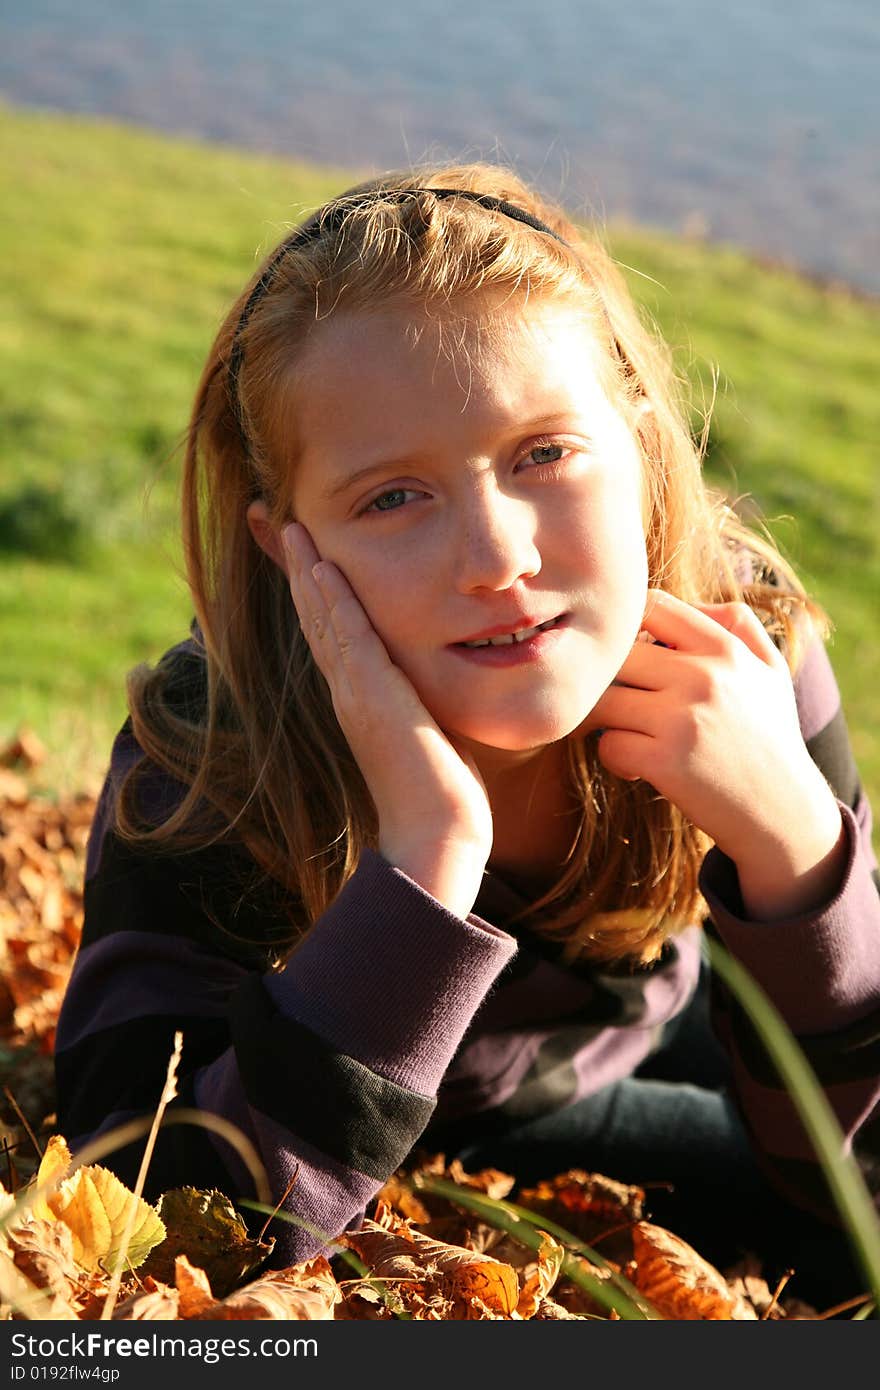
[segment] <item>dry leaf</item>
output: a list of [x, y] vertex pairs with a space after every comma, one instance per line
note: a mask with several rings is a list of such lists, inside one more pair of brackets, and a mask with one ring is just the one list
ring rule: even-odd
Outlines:
[[175, 1282], [179, 1298], [179, 1317], [186, 1319], [198, 1318], [215, 1305], [217, 1301], [212, 1293], [210, 1281], [204, 1270], [194, 1267], [185, 1255], [181, 1254], [175, 1258]]
[[520, 1205], [564, 1228], [589, 1245], [601, 1243], [601, 1255], [613, 1261], [623, 1262], [632, 1255], [631, 1223], [642, 1219], [645, 1195], [641, 1188], [617, 1182], [603, 1175], [573, 1168], [531, 1188], [520, 1189], [517, 1200]]
[[4, 1233], [7, 1250], [17, 1268], [35, 1288], [52, 1291], [68, 1303], [76, 1303], [83, 1281], [83, 1272], [74, 1259], [72, 1237], [68, 1228], [54, 1219], [46, 1220], [36, 1218], [31, 1214], [22, 1219]]
[[543, 1238], [537, 1254], [537, 1259], [522, 1288], [516, 1311], [522, 1319], [529, 1319], [534, 1317], [540, 1304], [557, 1280], [565, 1255], [563, 1247], [546, 1233], [540, 1232]]
[[341, 1300], [334, 1310], [335, 1320], [388, 1320], [408, 1315], [401, 1299], [392, 1285], [365, 1278], [339, 1281]]
[[633, 1244], [636, 1267], [632, 1277], [633, 1283], [665, 1318], [680, 1320], [756, 1320], [754, 1309], [728, 1287], [722, 1275], [682, 1239], [661, 1227], [640, 1221], [633, 1228]]
[[39, 1320], [49, 1319], [76, 1320], [78, 1316], [77, 1311], [65, 1297], [51, 1288], [38, 1286], [17, 1266], [6, 1240], [0, 1240], [0, 1305], [15, 1311], [16, 1315]]
[[415, 1318], [442, 1316], [457, 1319], [492, 1317], [510, 1318], [515, 1313], [520, 1291], [515, 1271], [508, 1265], [486, 1256], [427, 1237], [381, 1205], [375, 1221], [366, 1220], [358, 1230], [344, 1232], [335, 1242], [355, 1250], [365, 1262], [374, 1277], [395, 1281], [396, 1290], [407, 1310]]
[[581, 1314], [570, 1312], [566, 1308], [550, 1299], [542, 1299], [534, 1315], [534, 1320], [588, 1320]]
[[[178, 1320], [180, 1316], [178, 1291], [147, 1277], [144, 1281], [144, 1288], [116, 1306], [112, 1320]], [[99, 1317], [99, 1310], [93, 1315]]]
[[376, 1195], [375, 1202], [384, 1204], [404, 1218], [411, 1220], [420, 1225], [428, 1224], [431, 1214], [425, 1203], [411, 1191], [409, 1185], [402, 1179], [402, 1170], [391, 1175]]
[[[201, 1320], [326, 1320], [333, 1318], [333, 1310], [341, 1295], [331, 1268], [325, 1257], [319, 1256], [312, 1260], [286, 1269], [265, 1274], [222, 1300], [204, 1304], [198, 1313], [182, 1315]], [[184, 1280], [188, 1290], [186, 1306], [195, 1306], [195, 1290], [197, 1271], [193, 1271], [184, 1257], [178, 1257], [178, 1267], [184, 1266]], [[184, 1306], [184, 1294], [181, 1288], [181, 1311]]]
[[263, 1243], [252, 1239], [241, 1216], [227, 1197], [215, 1190], [201, 1191], [189, 1186], [164, 1192], [156, 1206], [166, 1230], [165, 1239], [151, 1251], [140, 1272], [168, 1285], [175, 1283], [175, 1260], [178, 1255], [186, 1255], [192, 1265], [205, 1271], [216, 1298], [222, 1298], [262, 1264], [271, 1253], [275, 1244], [274, 1237]]

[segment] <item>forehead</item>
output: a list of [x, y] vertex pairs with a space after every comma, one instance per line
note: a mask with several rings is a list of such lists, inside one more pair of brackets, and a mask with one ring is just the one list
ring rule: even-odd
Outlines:
[[508, 306], [477, 308], [466, 314], [428, 312], [419, 306], [395, 305], [368, 313], [342, 312], [316, 325], [294, 369], [293, 408], [297, 433], [336, 432], [349, 422], [373, 420], [387, 430], [398, 419], [427, 421], [454, 412], [474, 418], [481, 412], [514, 411], [545, 396], [574, 404], [587, 400], [599, 391], [595, 334], [584, 310], [566, 304], [522, 300]]

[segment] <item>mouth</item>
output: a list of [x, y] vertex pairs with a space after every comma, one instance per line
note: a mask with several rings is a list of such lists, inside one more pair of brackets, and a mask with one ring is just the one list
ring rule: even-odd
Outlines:
[[525, 643], [535, 637], [540, 633], [550, 631], [563, 623], [567, 615], [563, 614], [536, 625], [519, 628], [507, 633], [489, 637], [479, 638], [452, 644], [457, 649], [473, 650], [488, 647], [501, 647]]
[[484, 667], [502, 668], [540, 664], [549, 656], [559, 642], [565, 640], [564, 633], [571, 620], [571, 614], [564, 614], [533, 627], [525, 628], [491, 638], [473, 639], [467, 642], [451, 644], [449, 650], [466, 662]]

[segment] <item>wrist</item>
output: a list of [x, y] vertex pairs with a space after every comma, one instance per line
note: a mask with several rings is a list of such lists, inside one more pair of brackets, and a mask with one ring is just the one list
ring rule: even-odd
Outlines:
[[736, 866], [745, 917], [754, 921], [774, 921], [806, 914], [824, 907], [839, 892], [848, 860], [848, 838], [839, 805], [830, 788], [824, 783], [825, 795], [804, 808], [791, 835], [765, 836], [761, 845], [732, 857]]
[[378, 849], [387, 862], [400, 870], [455, 915], [463, 919], [467, 918], [473, 907], [479, 892], [488, 856], [475, 846], [453, 846], [443, 843], [398, 846], [380, 839]]

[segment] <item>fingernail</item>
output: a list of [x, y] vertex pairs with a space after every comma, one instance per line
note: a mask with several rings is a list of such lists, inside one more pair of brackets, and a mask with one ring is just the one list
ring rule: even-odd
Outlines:
[[282, 539], [285, 549], [289, 552], [293, 550], [292, 541], [295, 523], [290, 523], [282, 529], [281, 533]]

